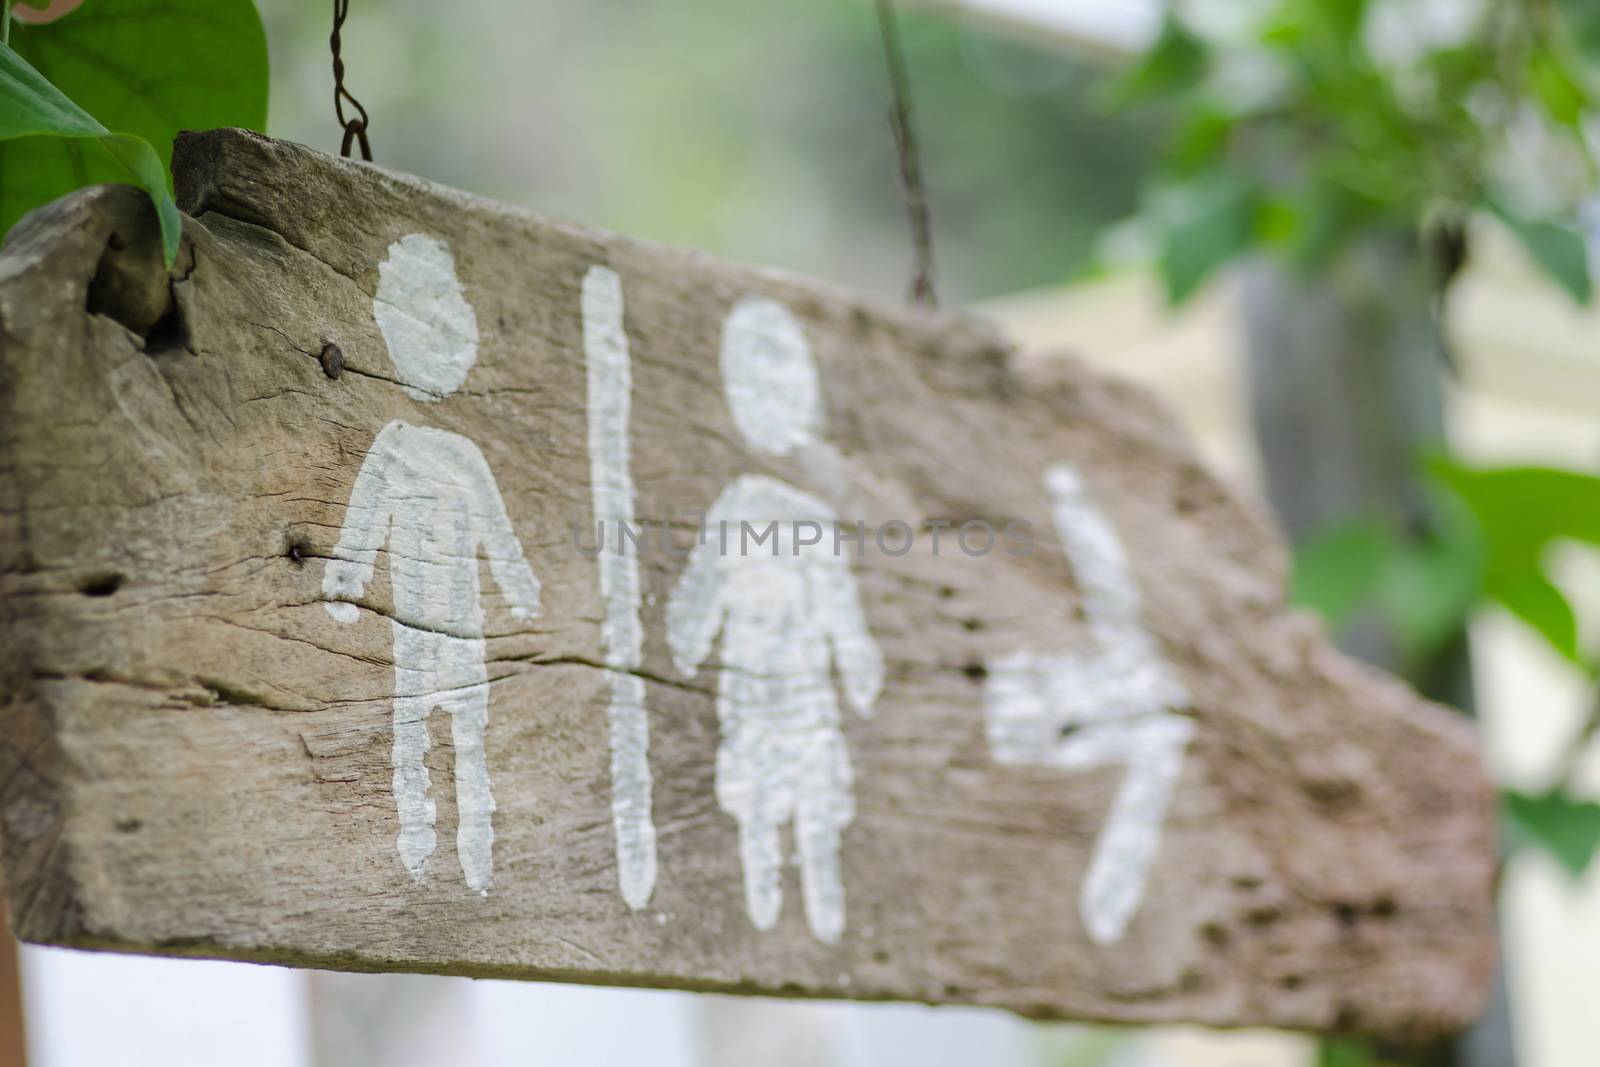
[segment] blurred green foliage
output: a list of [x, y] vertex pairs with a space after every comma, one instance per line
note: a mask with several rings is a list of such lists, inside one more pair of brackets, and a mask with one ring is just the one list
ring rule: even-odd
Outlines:
[[1376, 610], [1390, 626], [1406, 667], [1416, 668], [1429, 662], [1459, 631], [1468, 613], [1482, 599], [1481, 542], [1474, 527], [1456, 524], [1446, 536], [1406, 536], [1377, 518], [1359, 518], [1331, 525], [1311, 536], [1296, 552], [1293, 601], [1319, 610], [1337, 633], [1346, 630], [1363, 610]]
[[[1376, 520], [1358, 520], [1333, 526], [1307, 541], [1296, 556], [1294, 599], [1321, 612], [1337, 632], [1364, 610], [1377, 610], [1396, 634], [1410, 663], [1425, 662], [1460, 630], [1472, 612], [1489, 603], [1503, 607], [1581, 673], [1592, 688], [1600, 679], [1600, 650], [1583, 647], [1572, 599], [1549, 574], [1550, 555], [1564, 544], [1600, 548], [1600, 477], [1570, 471], [1535, 467], [1478, 468], [1439, 458], [1427, 465], [1441, 498], [1435, 531], [1425, 537], [1401, 536]], [[1511, 848], [1534, 846], [1551, 855], [1574, 879], [1585, 875], [1600, 841], [1600, 804], [1572, 796], [1570, 777], [1575, 759], [1600, 728], [1600, 698], [1571, 744], [1565, 766], [1543, 792], [1509, 791], [1502, 794], [1507, 843]]]
[[1440, 497], [1435, 509], [1437, 531], [1424, 535], [1402, 534], [1378, 519], [1356, 519], [1331, 526], [1315, 534], [1296, 552], [1295, 601], [1318, 609], [1336, 631], [1347, 625], [1359, 609], [1374, 605], [1397, 635], [1409, 661], [1425, 661], [1458, 631], [1472, 609], [1482, 602], [1496, 602], [1536, 631], [1557, 653], [1593, 678], [1597, 660], [1580, 649], [1577, 616], [1568, 597], [1549, 577], [1546, 560], [1553, 545], [1565, 541], [1600, 547], [1600, 477], [1540, 467], [1474, 468], [1441, 458], [1428, 464]]
[[1579, 648], [1577, 617], [1568, 598], [1549, 577], [1545, 565], [1549, 549], [1560, 540], [1600, 547], [1600, 478], [1568, 471], [1533, 467], [1521, 468], [1475, 469], [1442, 461], [1433, 466], [1438, 478], [1465, 502], [1476, 521], [1476, 537], [1485, 548], [1480, 560], [1479, 580], [1483, 596], [1500, 604], [1538, 632], [1558, 653], [1594, 678], [1596, 659]]
[[1524, 846], [1537, 846], [1555, 859], [1574, 880], [1584, 877], [1600, 842], [1600, 804], [1570, 797], [1561, 789], [1541, 794], [1530, 794], [1510, 790], [1503, 795], [1508, 844], [1513, 849]]
[[1335, 1038], [1326, 1039], [1319, 1043], [1317, 1054], [1316, 1067], [1380, 1067], [1375, 1049], [1371, 1043], [1361, 1039]]
[[[1596, 116], [1595, 76], [1583, 57], [1600, 45], [1600, 19], [1590, 1], [1483, 3], [1468, 25], [1436, 39], [1405, 31], [1416, 6], [1401, 0], [1276, 0], [1248, 34], [1219, 41], [1201, 36], [1174, 11], [1153, 45], [1115, 87], [1111, 99], [1123, 105], [1155, 100], [1169, 101], [1179, 114], [1158, 176], [1148, 193], [1146, 213], [1161, 234], [1160, 265], [1172, 301], [1183, 301], [1218, 266], [1249, 250], [1265, 250], [1307, 271], [1323, 268], [1354, 238], [1377, 231], [1428, 234], [1461, 228], [1473, 214], [1491, 214], [1505, 223], [1544, 270], [1580, 303], [1590, 295], [1588, 255], [1577, 225], [1575, 190], [1592, 182], [1596, 170], [1584, 124]], [[1507, 153], [1524, 151], [1533, 138], [1579, 178], [1566, 190], [1541, 189], [1535, 197], [1506, 180]]]

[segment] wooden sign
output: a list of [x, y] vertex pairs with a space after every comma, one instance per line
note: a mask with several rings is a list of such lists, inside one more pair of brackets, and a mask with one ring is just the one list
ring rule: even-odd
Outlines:
[[1315, 624], [1283, 608], [1284, 551], [1266, 523], [1200, 467], [1165, 414], [1141, 393], [1060, 358], [1021, 359], [978, 323], [875, 306], [813, 284], [564, 225], [253, 134], [217, 130], [180, 141], [176, 172], [187, 241], [169, 284], [139, 195], [108, 187], [59, 201], [16, 228], [0, 261], [0, 565], [5, 723], [0, 755], [7, 892], [17, 934], [36, 942], [356, 969], [407, 970], [772, 994], [993, 1004], [1034, 1016], [1422, 1033], [1460, 1026], [1479, 1009], [1491, 967], [1491, 803], [1466, 724], [1330, 650]]

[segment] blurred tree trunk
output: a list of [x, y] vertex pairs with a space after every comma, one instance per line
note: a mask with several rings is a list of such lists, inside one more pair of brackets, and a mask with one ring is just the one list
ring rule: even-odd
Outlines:
[[[1435, 523], [1417, 462], [1419, 455], [1445, 442], [1445, 378], [1450, 362], [1439, 319], [1440, 293], [1455, 264], [1438, 265], [1409, 234], [1369, 238], [1353, 246], [1328, 273], [1310, 279], [1273, 264], [1253, 267], [1246, 283], [1245, 318], [1253, 421], [1269, 498], [1295, 545], [1330, 522], [1361, 517], [1379, 517], [1395, 530], [1426, 533]], [[1474, 710], [1470, 660], [1464, 631], [1428, 664], [1404, 664], [1395, 635], [1374, 611], [1357, 618], [1342, 642], [1347, 653], [1403, 674], [1423, 694], [1472, 714]], [[1430, 1067], [1514, 1067], [1515, 1058], [1503, 975], [1486, 1017], [1468, 1033], [1429, 1049], [1383, 1049], [1387, 1061]]]

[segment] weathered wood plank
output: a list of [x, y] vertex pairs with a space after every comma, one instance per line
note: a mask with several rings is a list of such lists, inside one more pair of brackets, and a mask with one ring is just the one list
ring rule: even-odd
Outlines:
[[[7, 699], [0, 759], [7, 895], [18, 936], [41, 942], [375, 970], [415, 970], [780, 994], [992, 1004], [1043, 1017], [1425, 1032], [1462, 1025], [1479, 1007], [1491, 964], [1491, 804], [1466, 725], [1331, 651], [1313, 625], [1282, 608], [1283, 550], [1266, 524], [1200, 468], [1164, 414], [1139, 392], [1059, 359], [1020, 359], [979, 324], [874, 306], [807, 282], [567, 226], [256, 135], [221, 131], [186, 137], [176, 155], [187, 247], [168, 294], [136, 193], [102, 188], [61, 201], [18, 226], [0, 258], [0, 653]], [[911, 552], [823, 547], [756, 563], [695, 548], [694, 517], [829, 518], [917, 528]], [[626, 519], [673, 522], [670, 547], [591, 558], [596, 519]], [[1030, 525], [983, 555], [961, 552], [955, 529], [969, 520]], [[337, 379], [319, 358], [330, 342], [343, 354]]]

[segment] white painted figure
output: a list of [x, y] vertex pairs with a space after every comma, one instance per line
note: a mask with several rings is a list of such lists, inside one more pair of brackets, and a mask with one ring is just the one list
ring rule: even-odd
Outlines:
[[613, 821], [621, 893], [626, 903], [635, 910], [643, 908], [651, 897], [657, 874], [656, 833], [652, 820], [651, 773], [648, 759], [649, 729], [644, 679], [636, 672], [642, 661], [641, 590], [636, 541], [619, 535], [623, 527], [634, 527], [634, 488], [630, 467], [631, 358], [623, 322], [624, 304], [620, 278], [611, 269], [599, 265], [588, 270], [581, 287], [581, 309], [588, 384], [588, 435], [593, 503], [598, 529], [613, 531], [614, 548], [599, 552], [599, 577], [604, 610], [602, 637], [610, 690], [609, 721]]
[[[807, 922], [817, 940], [834, 944], [845, 928], [845, 896], [839, 858], [841, 835], [854, 816], [853, 773], [841, 726], [833, 674], [836, 670], [845, 700], [857, 714], [870, 717], [883, 683], [884, 663], [864, 618], [848, 557], [826, 540], [809, 545], [795, 535], [808, 519], [832, 531], [836, 515], [823, 501], [768, 476], [737, 477], [719, 496], [706, 516], [706, 534], [695, 548], [667, 607], [668, 641], [676, 667], [688, 677], [697, 672], [721, 632], [717, 706], [722, 738], [715, 767], [717, 802], [738, 821], [747, 911], [757, 929], [771, 929], [782, 910], [780, 827], [793, 822]], [[752, 448], [778, 457], [817, 444], [823, 416], [817, 369], [800, 325], [784, 307], [770, 300], [749, 297], [735, 307], [725, 323], [720, 358], [725, 391], [735, 425]], [[776, 520], [776, 537], [755, 545], [740, 522], [759, 535]]]
[[[377, 555], [387, 542], [394, 607], [391, 622], [394, 643], [393, 786], [400, 824], [397, 846], [402, 863], [418, 879], [435, 848], [436, 804], [429, 794], [427, 717], [437, 708], [451, 715], [458, 816], [457, 853], [468, 887], [485, 893], [492, 877], [493, 799], [485, 752], [489, 697], [479, 570], [481, 550], [516, 619], [538, 614], [540, 588], [509, 521], [494, 476], [476, 444], [459, 434], [394, 420], [376, 436], [356, 478], [340, 537], [323, 579], [328, 614], [342, 623], [354, 622]], [[432, 237], [413, 233], [392, 244], [381, 268], [373, 312], [400, 379], [412, 397], [436, 401], [458, 389], [477, 359], [477, 317], [464, 297], [448, 246]]]
[[1073, 467], [1061, 463], [1046, 471], [1045, 486], [1056, 528], [1075, 574], [1096, 648], [1084, 653], [1046, 654], [1026, 650], [989, 662], [985, 695], [987, 738], [994, 757], [1002, 763], [1049, 766], [1071, 771], [1123, 763], [1127, 769], [1095, 845], [1080, 896], [1080, 913], [1091, 939], [1102, 945], [1120, 941], [1142, 898], [1194, 725], [1177, 711], [1189, 706], [1189, 695], [1142, 623], [1139, 594], [1121, 542]]

